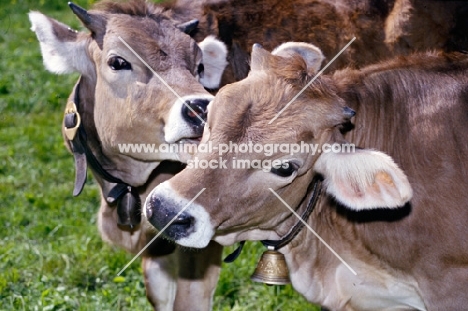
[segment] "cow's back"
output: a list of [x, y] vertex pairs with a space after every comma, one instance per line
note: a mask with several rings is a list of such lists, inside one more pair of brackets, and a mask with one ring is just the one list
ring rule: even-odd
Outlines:
[[229, 47], [229, 59], [232, 68], [228, 67], [224, 79], [225, 84], [246, 78], [249, 68], [249, 59], [253, 44], [260, 43], [266, 50], [272, 50], [281, 44], [290, 41], [310, 42], [320, 47], [326, 57], [327, 63], [355, 36], [355, 42], [329, 67], [335, 69], [351, 66], [356, 67], [389, 57], [390, 53], [384, 41], [385, 37], [384, 29], [385, 19], [393, 5], [393, 1], [374, 1], [370, 0], [362, 1], [354, 1], [341, 0], [337, 1], [305, 0], [298, 1], [288, 0], [242, 0], [238, 1], [225, 1], [205, 6], [205, 14], [201, 20], [200, 35], [215, 34]]
[[440, 49], [447, 51], [462, 51], [468, 49], [467, 25], [465, 16], [468, 9], [468, 4], [463, 1], [442, 2], [421, 0], [298, 0], [237, 0], [235, 1], [210, 1], [204, 6], [198, 35], [200, 39], [208, 34], [215, 35], [225, 42], [229, 50], [229, 64], [223, 76], [223, 85], [246, 78], [249, 70], [249, 59], [253, 44], [258, 43], [268, 50], [272, 50], [284, 42], [293, 41], [311, 43], [320, 47], [328, 62], [355, 36], [356, 40], [332, 63], [327, 72], [350, 66], [357, 68], [399, 55], [406, 55], [413, 52]]

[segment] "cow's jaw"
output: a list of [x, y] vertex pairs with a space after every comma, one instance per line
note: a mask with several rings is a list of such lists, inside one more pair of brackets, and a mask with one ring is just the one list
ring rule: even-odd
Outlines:
[[[229, 198], [226, 203], [220, 198], [214, 202], [201, 204], [198, 196], [205, 198], [208, 194], [204, 193], [204, 188], [197, 189], [198, 193], [193, 193], [189, 196], [185, 193], [181, 194], [179, 189], [171, 186], [171, 180], [160, 184], [150, 192], [146, 199], [143, 210], [143, 214], [151, 226], [162, 232], [166, 236], [180, 245], [188, 247], [203, 248], [212, 240], [222, 245], [228, 246], [240, 241], [251, 240], [255, 241], [268, 240], [278, 240], [298, 221], [293, 218], [287, 220], [278, 225], [272, 225], [261, 228], [242, 221], [232, 225], [228, 225], [229, 229], [225, 231], [226, 221], [229, 222], [229, 217], [224, 220], [218, 219], [210, 213], [208, 206], [214, 207], [217, 203], [226, 207], [230, 206], [227, 202], [234, 200], [236, 198]], [[281, 213], [272, 212], [273, 216]], [[205, 190], [210, 193], [210, 188]], [[187, 180], [193, 180], [192, 176]], [[272, 221], [276, 224], [276, 219]], [[285, 208], [280, 207], [281, 211]]]
[[207, 246], [214, 234], [214, 229], [211, 223], [209, 215], [201, 205], [179, 196], [177, 194], [167, 181], [166, 181], [151, 191], [146, 200], [143, 211], [145, 217], [153, 226], [162, 231], [164, 235], [172, 239], [182, 246], [198, 248], [203, 248]]

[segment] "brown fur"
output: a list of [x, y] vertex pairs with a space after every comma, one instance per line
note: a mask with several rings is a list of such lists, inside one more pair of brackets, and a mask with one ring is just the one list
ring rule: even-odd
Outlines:
[[413, 51], [422, 51], [428, 48], [438, 48], [450, 51], [459, 51], [468, 49], [468, 40], [466, 19], [468, 7], [465, 1], [436, 1], [414, 0], [397, 0], [386, 21], [385, 29], [386, 41], [389, 45], [391, 49], [398, 53], [407, 53]]
[[[352, 292], [357, 285], [365, 287], [373, 299], [373, 290], [391, 291], [393, 286], [402, 286], [410, 289], [406, 293], [419, 298], [428, 310], [463, 310], [468, 303], [468, 244], [467, 239], [468, 203], [468, 145], [466, 138], [468, 131], [468, 56], [460, 54], [422, 53], [407, 57], [402, 57], [358, 70], [347, 69], [319, 79], [319, 86], [313, 86], [272, 125], [266, 125], [277, 107], [284, 106], [295, 93], [291, 88], [300, 88], [302, 84], [291, 86], [284, 76], [289, 76], [287, 67], [282, 71], [274, 66], [276, 57], [270, 56], [271, 71], [265, 70], [252, 72], [247, 79], [223, 88], [213, 102], [208, 119], [213, 145], [235, 138], [229, 133], [239, 131], [260, 137], [256, 142], [298, 142], [305, 131], [314, 131], [315, 137], [310, 142], [339, 141], [341, 137], [332, 123], [345, 103], [358, 112], [353, 121], [354, 129], [346, 133], [347, 140], [360, 146], [379, 150], [391, 155], [408, 177], [414, 192], [413, 199], [404, 207], [392, 210], [381, 209], [356, 212], [339, 204], [330, 197], [323, 196], [307, 223], [359, 273], [355, 277], [305, 228], [284, 250], [295, 288], [310, 300], [336, 310], [359, 310], [367, 291]], [[282, 198], [298, 211], [305, 209], [302, 198], [307, 197], [306, 189], [312, 178], [314, 161], [319, 157], [308, 155], [294, 178], [281, 181], [275, 176], [252, 170], [214, 170], [186, 169], [169, 181], [174, 196], [191, 198], [199, 191], [198, 187], [185, 181], [196, 179], [207, 188], [197, 201], [209, 214], [216, 240], [225, 243], [248, 239], [279, 239], [298, 221], [288, 216], [285, 207], [265, 189], [274, 186]], [[248, 123], [235, 124], [223, 118], [227, 111], [237, 119], [249, 119]], [[199, 159], [209, 159], [213, 155], [199, 154]], [[323, 87], [329, 89], [328, 93], [315, 91]], [[295, 69], [298, 64], [293, 61], [288, 65]], [[350, 296], [340, 290], [347, 286]]]
[[468, 50], [468, 26], [465, 20], [468, 4], [463, 1], [442, 2], [419, 0], [376, 0], [354, 1], [343, 0], [337, 1], [315, 0], [288, 1], [270, 0], [224, 1], [220, 3], [205, 5], [203, 17], [200, 26], [200, 35], [215, 34], [228, 45], [230, 66], [226, 69], [223, 84], [240, 80], [246, 77], [249, 69], [249, 57], [253, 43], [258, 43], [270, 50], [287, 41], [308, 42], [321, 48], [328, 62], [356, 35], [356, 41], [335, 61], [330, 70], [348, 67], [359, 67], [402, 54], [431, 49], [458, 50]]
[[[396, 222], [385, 222], [367, 221], [357, 215], [351, 215], [341, 208], [336, 211], [327, 207], [321, 217], [313, 222], [334, 223], [334, 228], [352, 228], [355, 241], [351, 243], [352, 247], [379, 259], [388, 269], [395, 269], [414, 276], [420, 285], [429, 310], [462, 309], [468, 304], [466, 293], [456, 290], [468, 287], [468, 245], [463, 237], [467, 234], [465, 225], [468, 221], [466, 203], [468, 199], [465, 188], [468, 183], [467, 165], [468, 147], [466, 140], [468, 117], [467, 109], [468, 91], [468, 59], [462, 55], [426, 54], [407, 58], [402, 58], [380, 65], [369, 67], [360, 72], [338, 72], [334, 78], [343, 87], [340, 92], [348, 104], [357, 111], [354, 130], [348, 134], [348, 139], [363, 147], [375, 148], [391, 155], [407, 174], [414, 188], [414, 196], [411, 202], [412, 209], [409, 215]], [[339, 235], [349, 235], [350, 231], [346, 230]], [[380, 232], [377, 244], [376, 232]]]
[[123, 14], [140, 17], [152, 17], [161, 18], [161, 13], [175, 20], [186, 22], [195, 16], [199, 15], [200, 6], [194, 5], [181, 7], [183, 6], [176, 5], [176, 1], [166, 1], [156, 4], [143, 0], [122, 1], [108, 0], [96, 2], [92, 9], [101, 11], [112, 14]]
[[[175, 175], [182, 168], [180, 164], [170, 163], [155, 158], [145, 159], [143, 153], [134, 155], [122, 154], [116, 149], [119, 142], [148, 143], [158, 145], [164, 141], [164, 127], [169, 121], [169, 111], [174, 105], [176, 98], [148, 69], [136, 60], [134, 55], [116, 38], [121, 35], [180, 96], [212, 97], [195, 78], [196, 62], [201, 60], [201, 52], [195, 41], [174, 27], [181, 21], [187, 21], [179, 11], [155, 5], [142, 0], [134, 0], [124, 3], [107, 1], [96, 4], [94, 9], [87, 11], [92, 18], [83, 20], [85, 25], [91, 33], [70, 31], [67, 26], [44, 16], [39, 24], [34, 27], [41, 44], [53, 44], [45, 40], [54, 35], [56, 47], [62, 47], [64, 42], [76, 48], [68, 52], [79, 60], [81, 73], [78, 105], [83, 127], [86, 133], [86, 143], [102, 167], [113, 176], [136, 188], [142, 201], [153, 187]], [[204, 309], [209, 309], [219, 273], [222, 248], [214, 242], [203, 252], [189, 253], [160, 238], [154, 242], [143, 254], [147, 296], [156, 310], [161, 308], [187, 310], [195, 304]], [[106, 202], [106, 196], [114, 185], [103, 179], [100, 172], [92, 172], [101, 189], [101, 204], [98, 214], [98, 227], [103, 239], [132, 253], [137, 253], [156, 235], [142, 224], [132, 228], [117, 225], [117, 205]], [[123, 57], [132, 64], [132, 71], [122, 72], [109, 69], [106, 61], [110, 50], [116, 55]], [[50, 22], [53, 34], [45, 35], [48, 29], [46, 20]], [[176, 287], [175, 291], [169, 292], [166, 287]], [[161, 279], [151, 279], [155, 276], [166, 276]], [[193, 274], [189, 275], [186, 269], [193, 269]], [[75, 96], [70, 96], [69, 101], [75, 101]], [[152, 271], [145, 271], [146, 267], [150, 267]], [[188, 16], [191, 11], [185, 10]], [[183, 261], [189, 257], [191, 261]]]
[[152, 3], [142, 0], [124, 1], [111, 1], [103, 1], [96, 3], [93, 7], [93, 9], [105, 12], [111, 14], [124, 14], [132, 16], [145, 17], [151, 16], [153, 14], [158, 14], [162, 12], [163, 8]]
[[[468, 129], [467, 97], [468, 91], [468, 58], [459, 54], [421, 54], [408, 58], [399, 58], [386, 63], [368, 67], [360, 71], [345, 70], [335, 73], [334, 80], [340, 87], [339, 93], [356, 112], [355, 129], [348, 134], [348, 140], [360, 146], [384, 151], [393, 157], [409, 177], [415, 191], [409, 214], [397, 216], [398, 221], [391, 222], [392, 216], [367, 213], [354, 213], [330, 203], [334, 208], [322, 204], [311, 224], [328, 241], [338, 238], [349, 243], [347, 247], [367, 260], [378, 260], [384, 269], [414, 276], [420, 286], [428, 310], [463, 309], [468, 302], [467, 294], [458, 290], [468, 286], [468, 245], [462, 237], [467, 234], [465, 225], [468, 221], [466, 205], [468, 197], [464, 189], [468, 183], [467, 165], [468, 145], [465, 140]], [[388, 222], [375, 221], [383, 216]], [[331, 224], [327, 228], [320, 224]], [[434, 105], [440, 105], [436, 111]]]
[[[157, 311], [161, 309], [161, 295], [165, 300], [171, 297], [164, 297], [164, 288], [174, 282], [176, 287], [173, 310], [188, 310], [193, 307], [194, 300], [201, 308], [209, 309], [212, 299], [212, 294], [216, 285], [220, 269], [220, 259], [222, 247], [213, 242], [205, 251], [193, 253], [175, 246], [162, 239], [157, 239], [143, 254], [143, 270], [148, 300]], [[162, 34], [158, 34], [160, 47], [153, 38], [154, 34], [160, 31], [151, 20], [161, 23], [174, 23], [174, 18], [187, 19], [177, 12], [143, 1], [136, 0], [120, 3], [108, 1], [96, 4], [92, 12], [103, 12], [108, 18], [112, 18], [113, 14], [121, 14], [120, 19], [115, 18], [111, 19], [112, 24], [126, 29], [125, 35], [135, 38], [141, 37], [139, 44], [134, 46], [138, 53], [159, 73], [164, 72], [175, 71], [176, 66], [165, 61], [166, 57], [160, 51], [164, 49], [173, 56], [182, 59], [192, 66], [195, 53], [195, 47], [182, 46], [182, 42], [170, 41], [161, 41]], [[99, 136], [96, 130], [94, 97], [90, 98], [89, 94], [94, 94], [95, 82], [84, 78], [80, 92], [81, 104], [85, 111], [82, 116], [88, 135], [88, 143], [104, 168], [114, 175], [124, 174], [122, 180], [128, 180], [129, 176], [141, 178], [143, 174], [137, 174], [133, 160], [128, 158], [121, 162], [104, 155], [101, 145], [110, 143]], [[113, 244], [118, 245], [133, 253], [137, 253], [141, 249], [154, 237], [155, 233], [142, 225], [130, 230], [117, 225], [116, 207], [108, 204], [103, 198], [99, 212], [99, 229], [104, 240]], [[112, 122], [108, 126], [119, 126], [128, 122], [142, 122], [146, 124], [154, 124], [156, 119], [162, 119], [170, 107], [168, 103], [174, 99], [164, 87], [152, 96], [147, 96], [146, 91], [134, 96], [139, 102], [138, 106], [131, 102], [125, 104], [135, 106], [130, 115], [115, 111], [107, 113], [105, 117], [109, 120], [109, 114], [120, 114], [121, 120]], [[159, 183], [170, 178], [181, 169], [181, 165], [162, 162], [139, 188], [140, 197], [143, 203], [148, 192]], [[152, 141], [143, 137], [145, 133], [154, 135], [153, 131], [145, 131], [139, 126], [135, 126], [136, 131], [127, 131], [119, 134], [116, 129], [108, 128], [108, 133], [113, 135], [118, 139], [125, 137], [130, 141], [147, 143]], [[184, 76], [179, 74], [176, 81], [165, 78], [179, 94], [183, 95], [194, 91], [203, 92], [200, 84], [184, 85]], [[109, 192], [111, 185], [96, 174], [96, 177], [104, 194]], [[144, 18], [147, 22], [142, 22], [136, 27], [131, 23], [134, 17]], [[186, 269], [192, 269], [197, 275], [187, 276]], [[160, 103], [168, 102], [164, 105], [155, 105], [154, 98], [158, 98]], [[142, 166], [150, 167], [158, 164], [153, 161]], [[160, 278], [164, 275], [170, 275], [169, 279]], [[142, 37], [142, 33], [150, 35]], [[103, 95], [98, 93], [98, 99]], [[148, 97], [142, 102], [145, 95]]]

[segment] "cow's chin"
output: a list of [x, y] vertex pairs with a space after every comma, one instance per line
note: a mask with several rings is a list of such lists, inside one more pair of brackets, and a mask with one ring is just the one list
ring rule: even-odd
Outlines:
[[221, 245], [225, 246], [229, 246], [235, 244], [235, 243], [240, 241], [237, 237], [237, 235], [234, 235], [230, 234], [232, 235], [215, 236], [213, 239], [213, 240]]
[[[156, 153], [152, 154], [129, 154], [124, 156], [126, 160], [125, 165], [129, 166], [128, 163], [128, 159], [130, 158], [135, 161], [131, 166], [132, 168], [138, 166], [146, 170], [151, 171], [157, 167], [161, 162], [166, 160], [169, 161], [179, 161], [179, 155], [174, 153]], [[123, 166], [118, 166], [121, 167]]]
[[200, 142], [202, 138], [200, 135], [199, 137], [185, 138], [179, 140], [175, 143], [186, 144], [193, 144], [198, 145]]
[[193, 159], [196, 150], [200, 142], [201, 138], [202, 137], [198, 137], [196, 138], [185, 138], [178, 141], [177, 144], [180, 147], [177, 153], [177, 160], [183, 163], [188, 163], [188, 161]]
[[186, 237], [177, 239], [175, 242], [180, 245], [185, 247], [196, 248], [203, 248], [207, 247], [211, 239], [212, 234], [212, 230], [206, 229], [208, 230], [203, 230], [200, 232], [195, 231], [195, 232]]
[[217, 233], [213, 238], [214, 241], [224, 246], [229, 246], [242, 241], [250, 241], [273, 240], [279, 240], [280, 238], [275, 232], [269, 231], [259, 230], [252, 230], [241, 232], [234, 232], [225, 234], [221, 234]]

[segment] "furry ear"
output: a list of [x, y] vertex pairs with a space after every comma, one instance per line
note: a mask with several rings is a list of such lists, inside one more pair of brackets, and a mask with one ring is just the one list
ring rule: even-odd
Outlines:
[[44, 64], [47, 70], [59, 74], [75, 72], [85, 74], [92, 70], [93, 65], [86, 51], [86, 45], [85, 34], [81, 34], [65, 25], [38, 12], [29, 12], [29, 18], [32, 25], [31, 30], [35, 32], [40, 44]]
[[276, 55], [288, 58], [295, 54], [299, 54], [303, 58], [307, 65], [307, 71], [309, 75], [316, 74], [319, 70], [324, 59], [325, 58], [321, 50], [317, 47], [311, 44], [300, 42], [287, 42], [282, 44], [273, 50], [272, 55]]
[[202, 42], [198, 43], [199, 46], [202, 51], [203, 57], [202, 63], [204, 67], [204, 71], [200, 75], [200, 83], [205, 87], [211, 89], [215, 89], [219, 88], [224, 70], [228, 63], [226, 59], [227, 57], [227, 49], [224, 43], [218, 40], [213, 36], [207, 36]]
[[412, 197], [412, 189], [406, 176], [403, 172], [394, 162], [392, 158], [381, 152], [363, 149], [356, 149], [355, 152], [322, 153], [318, 159], [314, 167], [316, 171], [324, 176], [324, 185], [327, 193], [331, 195], [340, 203], [349, 208], [357, 211], [362, 210], [380, 208], [395, 208], [404, 206]]

